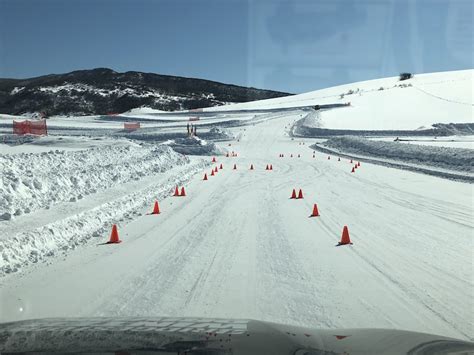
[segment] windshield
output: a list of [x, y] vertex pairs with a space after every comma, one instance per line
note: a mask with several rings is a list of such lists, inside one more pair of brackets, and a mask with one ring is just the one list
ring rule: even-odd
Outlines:
[[315, 329], [399, 329], [470, 341], [474, 340], [473, 207], [473, 3], [469, 0], [410, 1], [302, 0], [289, 1], [53, 0], [0, 0], [0, 323], [41, 318], [104, 317], [173, 317], [262, 321]]

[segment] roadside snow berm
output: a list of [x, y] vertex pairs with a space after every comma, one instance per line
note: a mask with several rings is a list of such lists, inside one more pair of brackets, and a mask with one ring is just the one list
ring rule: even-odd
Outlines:
[[152, 213], [150, 214], [160, 214], [160, 211], [158, 201], [155, 201], [154, 207]]
[[309, 216], [311, 217], [315, 217], [320, 216], [316, 202], [313, 207], [313, 210], [311, 215]]
[[347, 226], [344, 226], [343, 229], [341, 240], [337, 245], [338, 246], [342, 245], [353, 244], [350, 239], [348, 228]]
[[118, 232], [116, 224], [115, 223], [112, 227], [112, 231], [108, 242], [105, 244], [114, 244], [123, 242], [119, 239], [119, 237]]
[[180, 196], [179, 190], [177, 185], [175, 188], [175, 191], [173, 196]]

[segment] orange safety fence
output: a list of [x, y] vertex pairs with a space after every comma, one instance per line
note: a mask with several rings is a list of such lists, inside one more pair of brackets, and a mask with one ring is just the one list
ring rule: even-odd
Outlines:
[[124, 122], [124, 129], [127, 130], [135, 130], [140, 128], [140, 123], [138, 122]]
[[46, 120], [36, 121], [32, 121], [26, 120], [24, 121], [13, 121], [13, 134], [22, 135], [28, 134], [37, 135], [47, 135], [47, 127]]

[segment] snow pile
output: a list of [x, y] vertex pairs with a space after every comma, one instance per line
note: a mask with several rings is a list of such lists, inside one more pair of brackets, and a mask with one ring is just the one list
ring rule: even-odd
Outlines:
[[167, 143], [172, 149], [179, 153], [186, 155], [215, 155], [221, 152], [213, 142], [209, 142], [205, 140], [198, 137], [187, 137], [185, 138], [177, 138]]
[[87, 195], [127, 182], [140, 179], [148, 175], [168, 170], [175, 165], [186, 164], [189, 160], [165, 146], [131, 144], [126, 146], [103, 146], [77, 151], [62, 151], [58, 150], [38, 153], [6, 154], [0, 154], [0, 164], [2, 175], [0, 182], [0, 220], [8, 220], [13, 217], [43, 208], [49, 208], [56, 203], [66, 201], [73, 202]]
[[[198, 171], [202, 170], [209, 162], [200, 161], [176, 167], [172, 172], [166, 175], [156, 174], [156, 172], [172, 168], [176, 164], [180, 164], [189, 161], [166, 147], [162, 147], [150, 153], [158, 155], [150, 164], [155, 166], [155, 174], [150, 176], [148, 183], [138, 184], [127, 194], [108, 201], [91, 209], [85, 210], [81, 212], [31, 230], [22, 231], [17, 234], [0, 238], [0, 277], [19, 271], [24, 267], [67, 252], [91, 241], [97, 243], [103, 243], [105, 238], [110, 232], [111, 225], [116, 223], [120, 226], [135, 219], [142, 214], [144, 209], [152, 205], [153, 200], [166, 198], [176, 185], [180, 185], [188, 180]], [[99, 237], [101, 241], [94, 241]], [[161, 164], [156, 162], [161, 160]]]
[[327, 140], [324, 145], [335, 150], [350, 154], [370, 156], [399, 161], [412, 164], [420, 165], [433, 166], [438, 168], [472, 173], [474, 164], [474, 151], [470, 149], [439, 147], [425, 146], [414, 144], [402, 144], [398, 142], [375, 141], [353, 136], [347, 136], [345, 137], [337, 137]]

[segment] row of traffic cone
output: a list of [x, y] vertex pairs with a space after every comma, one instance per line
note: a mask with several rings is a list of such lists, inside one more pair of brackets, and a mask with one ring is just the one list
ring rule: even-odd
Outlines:
[[296, 191], [297, 190], [293, 189], [292, 194], [290, 198], [291, 199], [301, 199], [305, 198], [303, 196], [302, 188], [301, 190], [300, 188], [297, 196]]
[[236, 154], [233, 150], [229, 155], [229, 152], [226, 153], [226, 157], [236, 157], [238, 156], [237, 153]]
[[177, 185], [175, 188], [175, 190], [173, 196], [178, 197], [182, 197], [186, 196], [186, 194], [184, 186], [181, 188], [181, 192], [178, 187]]
[[272, 164], [268, 165], [267, 163], [265, 171], [266, 170], [273, 170]]
[[[339, 243], [338, 242], [338, 246], [342, 245], [353, 244], [350, 239], [348, 228], [347, 226], [344, 226], [341, 239]], [[297, 190], [293, 189], [291, 197], [291, 199], [303, 199], [303, 193], [301, 189], [299, 191], [298, 195], [296, 195], [296, 191]], [[316, 203], [313, 205], [313, 209], [311, 215], [308, 217], [319, 217], [320, 215], [317, 204]]]

